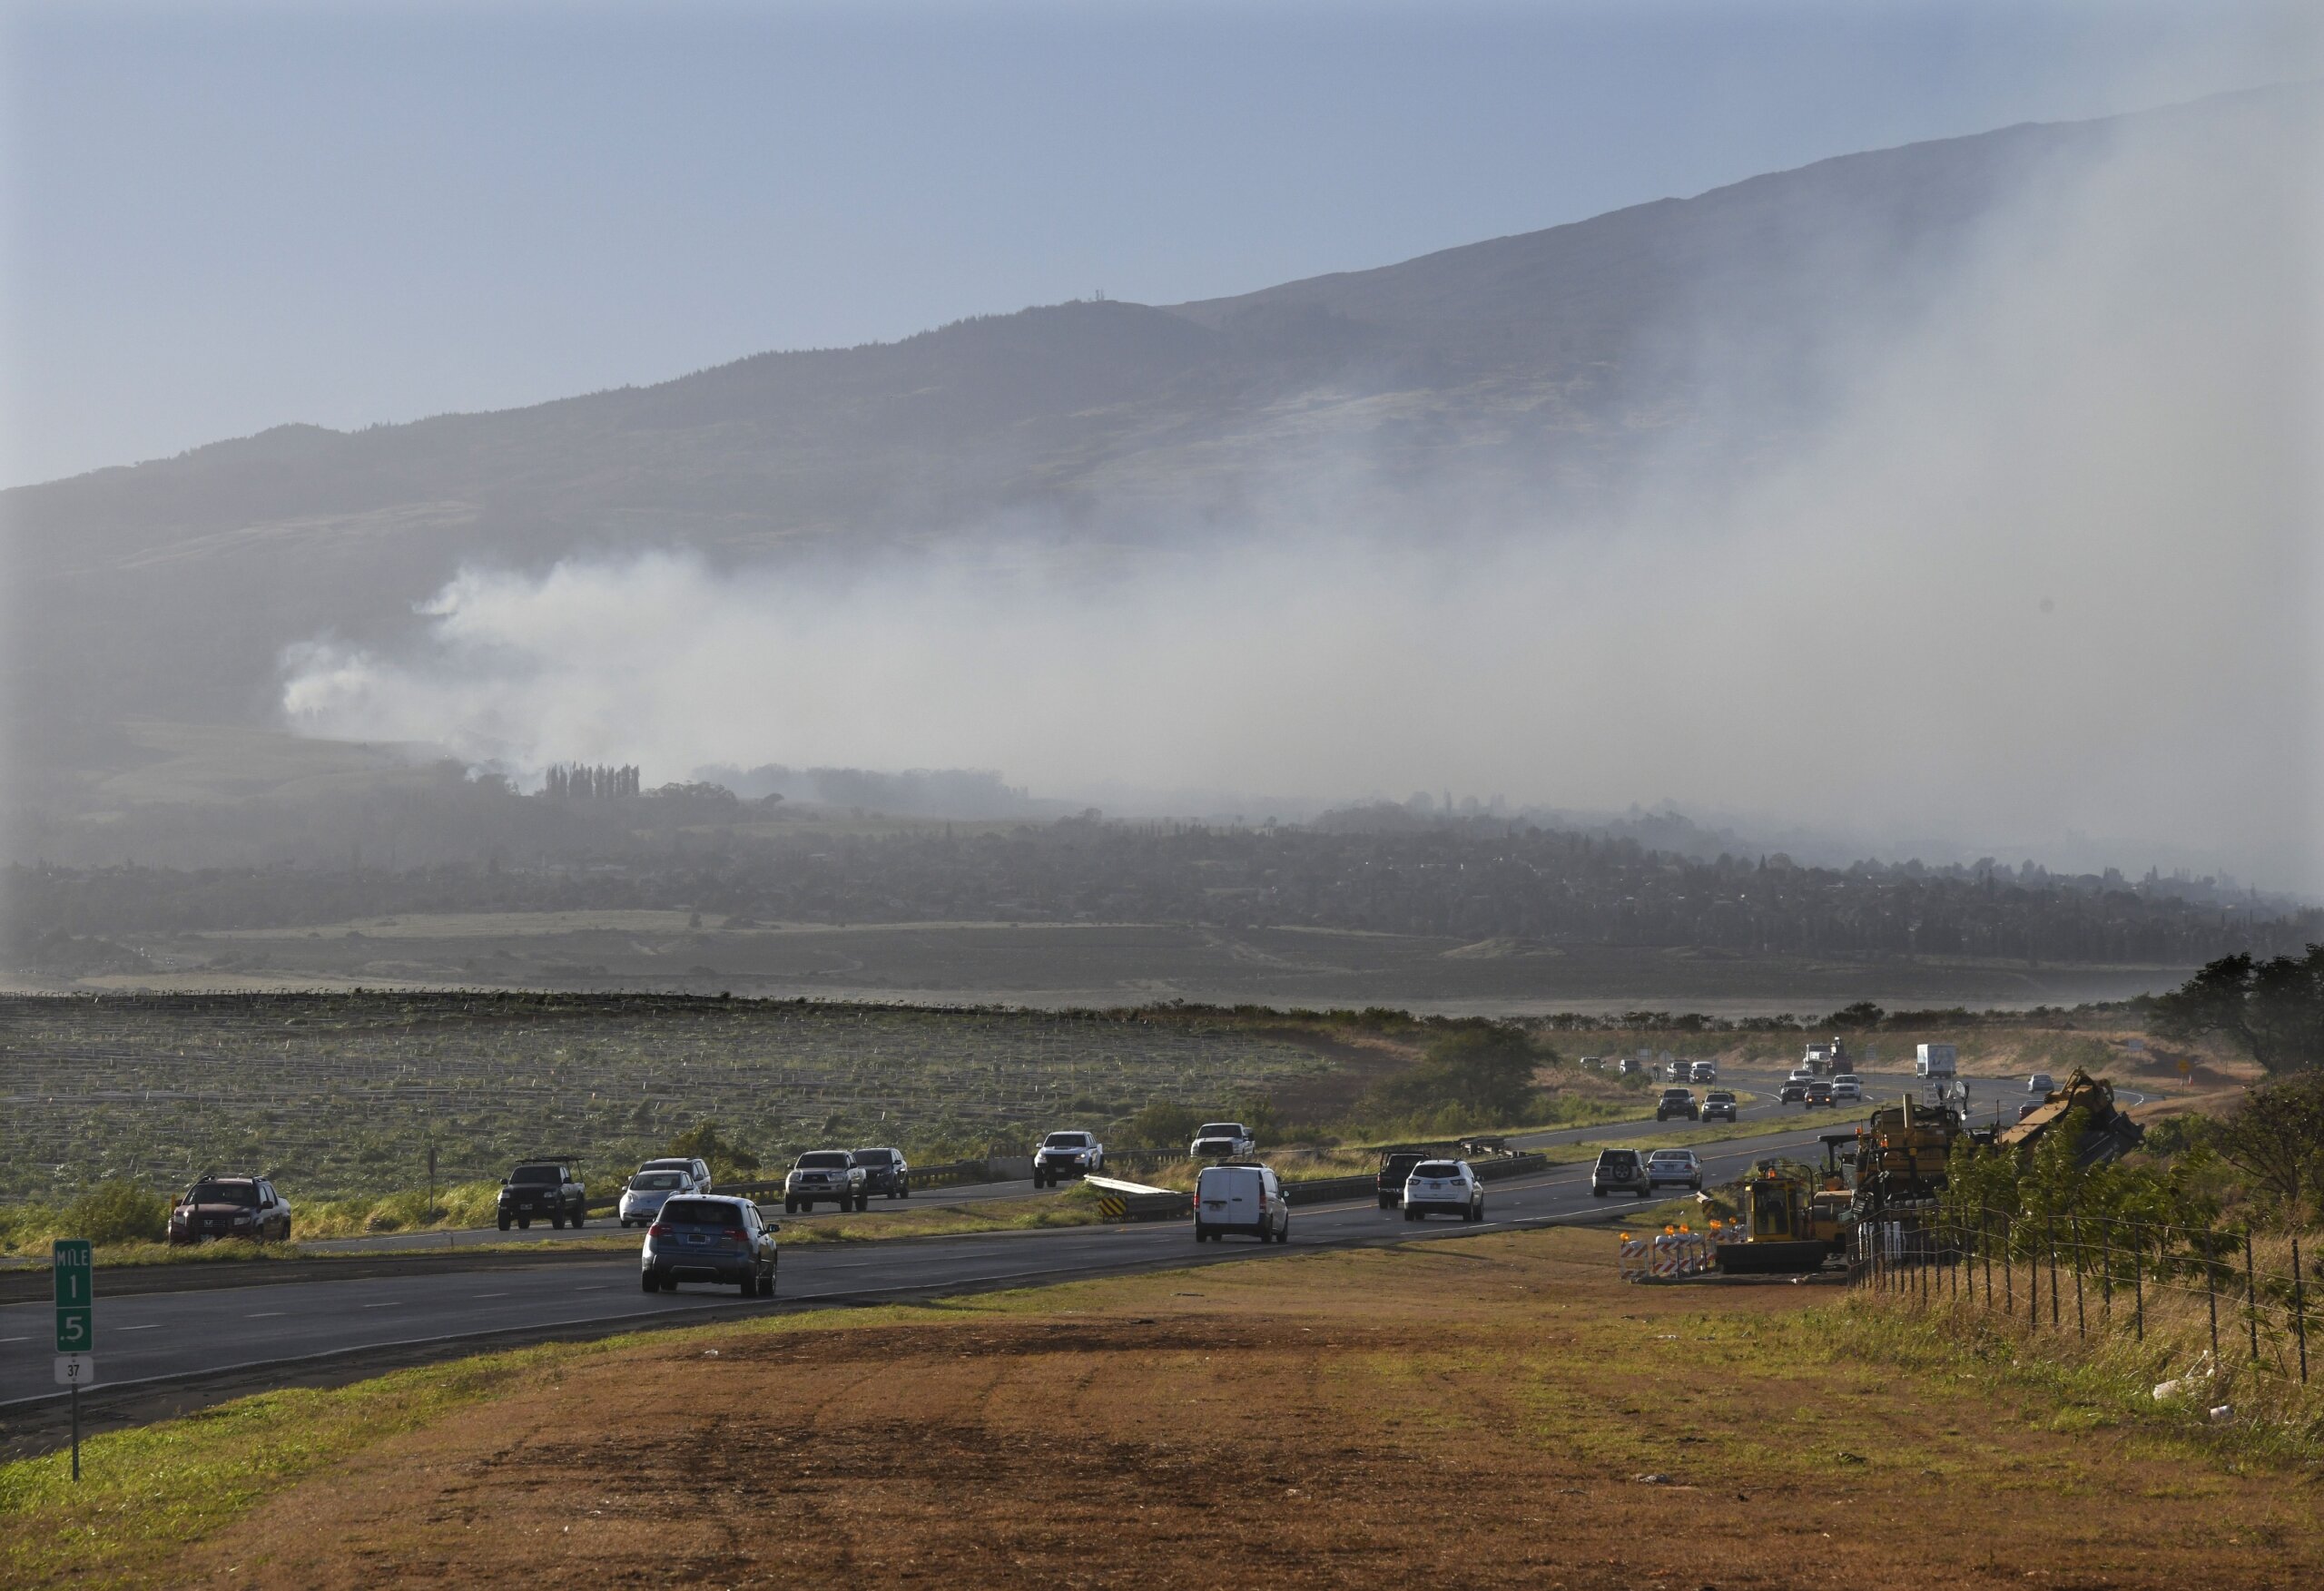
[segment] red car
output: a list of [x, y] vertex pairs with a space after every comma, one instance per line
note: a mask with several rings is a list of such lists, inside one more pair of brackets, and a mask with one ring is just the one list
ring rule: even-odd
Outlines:
[[252, 1176], [222, 1177], [206, 1175], [197, 1180], [173, 1205], [168, 1222], [168, 1242], [186, 1245], [212, 1239], [238, 1238], [254, 1241], [288, 1242], [291, 1230], [291, 1209], [265, 1178]]

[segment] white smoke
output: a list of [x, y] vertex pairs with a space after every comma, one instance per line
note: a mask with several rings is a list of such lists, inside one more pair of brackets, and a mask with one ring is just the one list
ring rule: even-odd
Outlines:
[[553, 760], [640, 761], [651, 781], [714, 762], [989, 767], [1049, 794], [1118, 784], [1354, 794], [1452, 788], [1580, 809], [1659, 800], [1802, 823], [2036, 847], [2072, 836], [2194, 851], [2284, 887], [2324, 887], [2324, 559], [2320, 559], [2315, 151], [2247, 169], [2197, 165], [2143, 146], [2000, 216], [1911, 333], [1823, 324], [1797, 329], [1837, 371], [1827, 420], [1797, 447], [1722, 486], [1586, 525], [1549, 522], [1525, 499], [1480, 508], [1457, 486], [1424, 524], [1411, 504], [1323, 533], [1344, 483], [1282, 495], [1232, 531], [1102, 570], [970, 554], [841, 572], [714, 567], [677, 553], [460, 575], [429, 606], [425, 643], [391, 655], [314, 642], [288, 656], [284, 711], [302, 731], [352, 739], [434, 741], [473, 761], [532, 771]]

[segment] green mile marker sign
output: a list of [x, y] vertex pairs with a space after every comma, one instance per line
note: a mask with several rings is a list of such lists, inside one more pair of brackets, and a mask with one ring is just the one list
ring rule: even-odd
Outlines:
[[94, 1351], [93, 1245], [88, 1240], [59, 1239], [53, 1245], [53, 1274], [55, 1313], [55, 1351], [59, 1354], [87, 1354]]

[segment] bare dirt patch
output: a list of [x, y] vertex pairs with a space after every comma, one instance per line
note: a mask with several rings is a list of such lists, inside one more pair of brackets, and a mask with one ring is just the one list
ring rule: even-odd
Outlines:
[[1863, 1586], [2001, 1582], [2078, 1586], [2299, 1586], [2324, 1576], [2313, 1488], [2295, 1476], [2238, 1475], [2128, 1432], [2043, 1429], [2040, 1411], [1813, 1353], [1803, 1288], [1641, 1291], [1612, 1281], [1602, 1234], [1501, 1236], [1098, 1283], [925, 1311], [898, 1325], [802, 1321], [704, 1331], [542, 1370], [522, 1390], [392, 1439], [286, 1491], [168, 1568], [171, 1584], [280, 1586], [778, 1584], [810, 1575], [974, 1586], [1183, 1583], [1364, 1586], [1435, 1575], [1478, 1586]]

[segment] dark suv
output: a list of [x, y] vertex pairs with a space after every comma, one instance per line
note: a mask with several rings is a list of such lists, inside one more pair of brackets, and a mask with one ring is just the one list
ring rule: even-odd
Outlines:
[[862, 1195], [877, 1193], [891, 1199], [910, 1198], [909, 1164], [901, 1152], [894, 1148], [876, 1147], [855, 1150], [850, 1156], [851, 1165], [863, 1169]]
[[583, 1226], [586, 1220], [586, 1188], [568, 1164], [559, 1161], [540, 1161], [520, 1164], [510, 1173], [499, 1191], [497, 1203], [497, 1225], [504, 1233], [513, 1225], [527, 1229], [536, 1218], [547, 1217], [553, 1227]]
[[171, 1244], [196, 1243], [206, 1239], [235, 1237], [255, 1241], [289, 1241], [291, 1228], [290, 1210], [267, 1179], [254, 1176], [204, 1176], [196, 1181], [172, 1208], [168, 1218], [167, 1239]]
[[1401, 1207], [1406, 1184], [1415, 1166], [1433, 1157], [1424, 1151], [1389, 1151], [1384, 1152], [1376, 1183], [1378, 1203], [1381, 1209], [1393, 1209]]
[[1699, 1118], [1699, 1109], [1696, 1099], [1690, 1089], [1679, 1087], [1664, 1089], [1657, 1105], [1656, 1119], [1659, 1123], [1674, 1115], [1691, 1120]]

